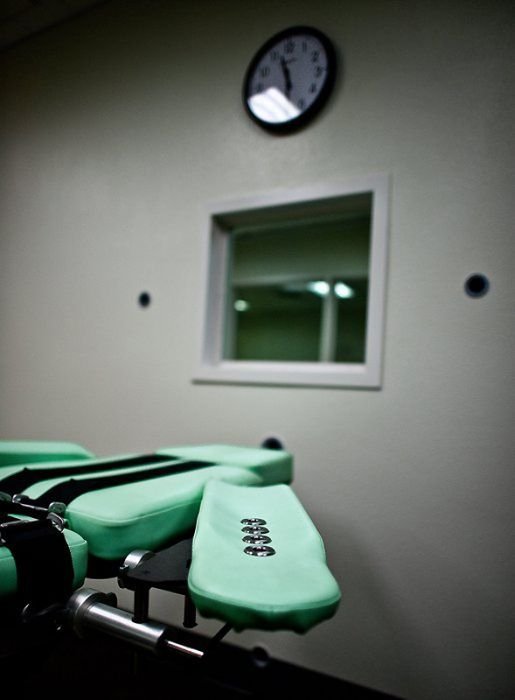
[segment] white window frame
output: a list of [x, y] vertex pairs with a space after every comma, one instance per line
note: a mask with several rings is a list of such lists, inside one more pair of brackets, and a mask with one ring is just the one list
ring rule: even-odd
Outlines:
[[[377, 174], [342, 182], [285, 190], [234, 200], [211, 203], [208, 207], [208, 226], [204, 265], [205, 288], [200, 359], [192, 381], [206, 383], [236, 383], [270, 385], [324, 386], [344, 388], [381, 388], [382, 368], [389, 210], [389, 175]], [[224, 359], [223, 352], [227, 297], [227, 283], [230, 230], [220, 224], [224, 217], [251, 217], [256, 211], [279, 207], [316, 203], [330, 206], [330, 200], [340, 201], [344, 196], [372, 192], [371, 242], [370, 246], [367, 312], [366, 358], [365, 363], [248, 361]]]

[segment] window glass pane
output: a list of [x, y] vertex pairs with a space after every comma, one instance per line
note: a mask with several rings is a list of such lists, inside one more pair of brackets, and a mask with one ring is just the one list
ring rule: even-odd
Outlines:
[[285, 222], [271, 222], [255, 226], [239, 227], [231, 231], [223, 358], [233, 360], [361, 363], [365, 361], [368, 277], [370, 246], [370, 198], [363, 209], [363, 197], [360, 209], [342, 216], [328, 216]]
[[367, 307], [368, 280], [355, 280], [337, 280], [334, 285], [334, 292], [337, 299], [337, 321], [335, 357], [336, 362], [365, 363]]
[[284, 284], [238, 287], [234, 287], [232, 348], [227, 348], [226, 356], [238, 360], [288, 361], [318, 361], [319, 352], [322, 298], [297, 285]]

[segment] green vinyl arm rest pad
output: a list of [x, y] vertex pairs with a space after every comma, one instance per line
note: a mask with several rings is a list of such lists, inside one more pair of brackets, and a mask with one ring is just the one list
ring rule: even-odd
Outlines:
[[[327, 567], [324, 545], [316, 528], [289, 486], [279, 485], [258, 488], [211, 481], [205, 488], [193, 542], [192, 562], [188, 580], [189, 592], [196, 607], [203, 616], [222, 620], [239, 630], [250, 628], [270, 630], [285, 629], [303, 633], [320, 622], [333, 616], [338, 606], [341, 596], [338, 584]], [[247, 527], [259, 530], [254, 535], [243, 530]], [[262, 545], [256, 544], [263, 535], [266, 539]], [[243, 541], [245, 537], [253, 539], [255, 543]], [[269, 532], [259, 532], [260, 526]]]

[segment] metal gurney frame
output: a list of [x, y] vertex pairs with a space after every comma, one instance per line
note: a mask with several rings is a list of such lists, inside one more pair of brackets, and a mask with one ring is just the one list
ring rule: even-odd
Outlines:
[[[22, 637], [49, 636], [64, 627], [74, 629], [80, 636], [94, 629], [156, 653], [174, 652], [200, 659], [232, 629], [284, 629], [302, 633], [336, 613], [341, 590], [328, 569], [321, 537], [288, 484], [292, 478], [292, 456], [283, 450], [216, 445], [169, 448], [150, 455], [132, 455], [99, 460], [81, 446], [55, 443], [0, 443], [0, 628], [12, 639], [12, 629], [22, 630]], [[220, 620], [223, 626], [203, 650], [173, 640], [170, 626], [149, 618], [149, 597], [152, 587], [184, 596], [183, 627], [194, 628], [197, 613]], [[119, 586], [134, 591], [134, 612], [118, 609], [115, 594], [81, 587], [85, 578], [117, 576]], [[44, 569], [46, 554], [58, 573]]]

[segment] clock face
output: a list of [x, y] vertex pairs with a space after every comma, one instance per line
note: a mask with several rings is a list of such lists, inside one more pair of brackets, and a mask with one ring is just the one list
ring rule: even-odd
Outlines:
[[284, 30], [267, 41], [254, 57], [247, 71], [244, 84], [244, 103], [249, 116], [267, 130], [278, 132], [291, 131], [303, 125], [313, 117], [326, 102], [334, 84], [336, 65], [334, 49], [328, 38], [316, 29], [305, 27], [297, 27]]

